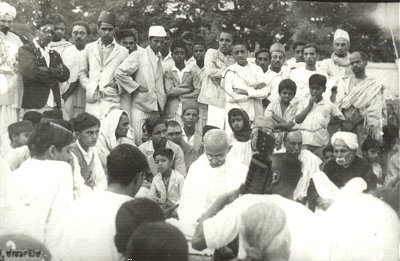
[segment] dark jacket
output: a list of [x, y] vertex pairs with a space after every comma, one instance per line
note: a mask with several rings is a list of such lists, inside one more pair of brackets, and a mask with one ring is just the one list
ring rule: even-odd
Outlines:
[[[57, 108], [61, 108], [60, 82], [66, 82], [69, 78], [69, 70], [64, 64], [59, 54], [55, 51], [49, 51], [50, 59], [50, 65], [46, 66], [46, 61], [39, 49], [38, 50], [32, 42], [19, 48], [18, 53], [18, 60], [23, 81], [24, 87], [22, 103], [22, 108], [29, 109], [33, 108], [38, 109], [45, 107], [51, 90], [54, 96]], [[41, 69], [38, 67], [44, 67]]]

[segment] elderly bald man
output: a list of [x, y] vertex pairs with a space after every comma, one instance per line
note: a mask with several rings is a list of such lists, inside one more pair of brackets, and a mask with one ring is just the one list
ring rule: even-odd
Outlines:
[[221, 130], [214, 129], [208, 131], [204, 137], [204, 145], [205, 153], [199, 157], [199, 159], [192, 164], [186, 177], [178, 210], [179, 221], [189, 230], [183, 232], [189, 239], [192, 236], [198, 220], [201, 216], [219, 196], [233, 189], [237, 189], [245, 180], [248, 169], [240, 160], [228, 153], [230, 147], [228, 142], [228, 138], [225, 132]]

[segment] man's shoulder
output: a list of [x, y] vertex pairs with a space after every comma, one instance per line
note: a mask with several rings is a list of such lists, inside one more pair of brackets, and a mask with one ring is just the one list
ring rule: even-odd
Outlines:
[[175, 152], [181, 151], [183, 154], [183, 152], [180, 146], [171, 141], [168, 140], [167, 142], [170, 148]]

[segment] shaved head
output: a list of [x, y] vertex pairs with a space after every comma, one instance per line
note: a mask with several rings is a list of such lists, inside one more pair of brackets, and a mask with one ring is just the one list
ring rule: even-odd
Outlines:
[[227, 134], [223, 131], [218, 129], [214, 129], [207, 132], [204, 137], [204, 143], [205, 153], [209, 162], [211, 167], [213, 168], [217, 167], [222, 166], [225, 162], [226, 157], [229, 150], [229, 144]]
[[294, 155], [297, 157], [300, 155], [302, 147], [302, 135], [300, 131], [296, 131], [292, 132], [289, 132], [284, 138], [284, 142], [286, 149], [287, 153]]

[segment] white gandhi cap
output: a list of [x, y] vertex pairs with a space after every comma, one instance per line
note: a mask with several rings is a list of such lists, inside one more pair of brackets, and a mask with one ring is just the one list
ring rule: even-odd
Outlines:
[[345, 31], [341, 29], [337, 29], [334, 34], [334, 40], [341, 38], [346, 39], [348, 41], [350, 41], [349, 34]]
[[151, 26], [149, 29], [149, 37], [166, 37], [167, 35], [165, 30], [163, 26], [155, 25], [157, 26]]

